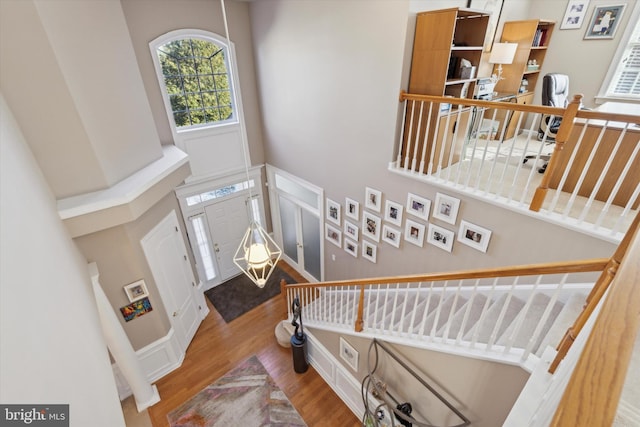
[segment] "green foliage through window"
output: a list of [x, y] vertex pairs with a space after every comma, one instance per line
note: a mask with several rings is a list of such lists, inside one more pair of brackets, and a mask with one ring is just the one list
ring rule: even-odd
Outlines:
[[234, 118], [230, 80], [226, 58], [226, 48], [211, 41], [193, 38], [186, 38], [169, 42], [156, 49], [162, 69], [166, 89], [170, 102], [175, 122], [177, 128], [209, 124], [228, 121]]

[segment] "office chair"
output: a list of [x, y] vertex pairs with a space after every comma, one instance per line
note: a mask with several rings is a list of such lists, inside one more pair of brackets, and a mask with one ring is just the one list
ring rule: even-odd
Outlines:
[[[554, 107], [566, 108], [568, 104], [569, 90], [569, 78], [567, 75], [558, 73], [550, 73], [543, 76], [542, 93], [542, 104]], [[538, 132], [538, 139], [542, 141], [546, 135], [546, 144], [553, 144], [561, 123], [561, 117], [557, 117], [548, 115], [542, 115]], [[537, 170], [540, 173], [544, 173], [551, 155], [541, 155], [540, 157], [544, 162], [543, 166]], [[526, 156], [523, 163], [530, 159], [536, 159], [535, 155], [531, 156]]]

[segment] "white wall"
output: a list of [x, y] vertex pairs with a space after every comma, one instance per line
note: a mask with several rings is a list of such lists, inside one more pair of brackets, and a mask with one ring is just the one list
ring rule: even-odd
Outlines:
[[54, 197], [46, 183], [2, 95], [0, 96], [0, 323], [0, 396], [3, 404], [69, 404], [72, 426], [99, 426], [110, 427], [125, 426], [106, 346], [96, 312], [96, 305], [87, 271], [86, 261], [80, 255], [58, 216]]

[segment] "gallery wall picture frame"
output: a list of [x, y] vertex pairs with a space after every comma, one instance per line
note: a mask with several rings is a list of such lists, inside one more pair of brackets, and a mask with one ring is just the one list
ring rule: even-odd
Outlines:
[[462, 219], [458, 233], [457, 240], [462, 243], [484, 253], [486, 253], [488, 247], [492, 232], [487, 229], [463, 220]]
[[430, 223], [428, 227], [427, 242], [439, 248], [448, 252], [452, 252], [453, 242], [456, 234], [452, 231], [436, 225]]
[[142, 279], [127, 285], [123, 287], [130, 303], [137, 301], [145, 297], [148, 297], [149, 295], [144, 279]]
[[417, 195], [412, 193], [408, 193], [406, 209], [407, 213], [412, 215], [418, 218], [423, 220], [428, 221], [431, 204], [431, 200]]
[[342, 232], [338, 229], [329, 224], [325, 223], [325, 238], [332, 243], [338, 247], [342, 248]]
[[351, 255], [356, 258], [358, 257], [358, 244], [352, 240], [345, 237], [344, 242], [344, 250]]
[[434, 219], [435, 218], [443, 221], [450, 224], [455, 225], [457, 217], [460, 204], [460, 200], [456, 198], [446, 195], [442, 193], [436, 193], [435, 204], [432, 215]]
[[326, 203], [326, 216], [328, 220], [341, 227], [341, 205], [337, 202], [327, 198]]
[[149, 299], [147, 296], [146, 296], [120, 308], [121, 313], [127, 323], [128, 322], [136, 318], [146, 314], [152, 311], [153, 309]]
[[623, 15], [626, 5], [627, 4], [618, 4], [620, 5], [598, 6], [594, 8], [593, 14], [584, 36], [584, 40], [601, 39], [613, 39]]
[[397, 248], [399, 248], [400, 244], [401, 236], [401, 231], [390, 226], [385, 224], [382, 229], [382, 240], [387, 243], [388, 243]]
[[349, 237], [357, 242], [359, 239], [359, 230], [358, 226], [347, 220], [345, 220], [344, 225], [344, 229], [343, 229], [345, 236], [345, 237]]
[[345, 361], [348, 366], [356, 372], [358, 371], [358, 364], [359, 354], [357, 350], [342, 337], [340, 337], [340, 357]]
[[362, 257], [367, 260], [373, 263], [376, 263], [377, 257], [377, 246], [374, 244], [366, 240], [362, 240]]
[[345, 213], [346, 217], [350, 218], [356, 221], [360, 220], [359, 219], [359, 212], [360, 206], [359, 202], [347, 197], [346, 199], [345, 197]]
[[365, 195], [365, 207], [372, 210], [376, 212], [380, 212], [382, 205], [382, 192], [366, 186]]
[[589, 4], [590, 0], [569, 0], [560, 28], [561, 30], [580, 29], [583, 24]]
[[401, 226], [402, 223], [404, 207], [400, 204], [390, 200], [386, 200], [385, 205], [385, 209], [384, 213], [385, 215], [384, 220], [394, 225]]
[[407, 218], [405, 225], [404, 236], [405, 241], [409, 242], [419, 247], [423, 247], [424, 241], [425, 232], [426, 228], [425, 225], [412, 220]]
[[381, 218], [367, 211], [363, 211], [362, 230], [362, 235], [367, 237], [377, 242], [381, 241], [380, 240], [381, 226]]

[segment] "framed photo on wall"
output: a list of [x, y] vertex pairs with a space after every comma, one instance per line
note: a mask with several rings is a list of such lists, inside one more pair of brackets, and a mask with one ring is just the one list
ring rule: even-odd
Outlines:
[[365, 196], [365, 207], [372, 210], [376, 212], [380, 212], [382, 204], [382, 192], [368, 187], [366, 187]]
[[377, 242], [381, 241], [380, 240], [381, 226], [381, 219], [377, 216], [370, 213], [364, 210], [363, 214], [362, 231], [362, 235], [368, 237]]
[[359, 237], [359, 230], [358, 226], [349, 221], [345, 220], [344, 229], [344, 234], [349, 237], [356, 241], [358, 241]]
[[345, 198], [345, 207], [346, 205], [345, 214], [346, 216], [356, 221], [360, 220], [359, 219], [359, 202], [349, 198]]
[[407, 205], [406, 207], [407, 213], [426, 221], [428, 220], [431, 206], [431, 202], [430, 200], [412, 193], [409, 193], [407, 199]]
[[561, 30], [570, 29], [577, 29], [581, 28], [589, 5], [589, 0], [569, 0], [560, 28]]
[[427, 242], [448, 252], [452, 251], [453, 242], [455, 234], [454, 232], [444, 228], [438, 226], [433, 224], [429, 224]]
[[358, 244], [350, 239], [346, 238], [344, 240], [344, 250], [351, 255], [356, 258], [358, 257]]
[[325, 224], [325, 238], [329, 241], [335, 245], [339, 247], [342, 247], [342, 232], [338, 229], [328, 224]]
[[386, 221], [394, 225], [400, 226], [402, 222], [403, 210], [404, 209], [402, 205], [398, 203], [394, 202], [388, 199], [385, 204], [385, 221]]
[[385, 224], [382, 230], [382, 240], [388, 243], [397, 248], [399, 247], [400, 243], [401, 235], [401, 231], [400, 231]]
[[362, 244], [362, 257], [373, 263], [376, 263], [377, 253], [377, 246], [374, 244], [363, 239]]
[[407, 218], [405, 226], [405, 235], [404, 239], [409, 242], [419, 247], [423, 247], [425, 231], [425, 225], [414, 221]]
[[585, 34], [584, 39], [613, 39], [618, 26], [623, 14], [626, 4], [621, 4], [620, 5], [606, 6], [599, 6], [595, 7], [590, 23]]
[[435, 201], [434, 209], [432, 214], [434, 218], [441, 220], [450, 224], [455, 224], [456, 222], [458, 212], [460, 203], [460, 200], [450, 196], [441, 193], [437, 193]]
[[462, 220], [459, 228], [457, 240], [460, 242], [477, 250], [486, 253], [492, 232], [490, 230]]
[[341, 208], [340, 204], [330, 199], [327, 199], [326, 208], [326, 215], [328, 220], [334, 223], [339, 226], [341, 225]]
[[139, 300], [149, 295], [144, 280], [139, 280], [135, 282], [128, 285], [124, 286], [124, 290], [128, 298], [129, 302], [134, 302]]

